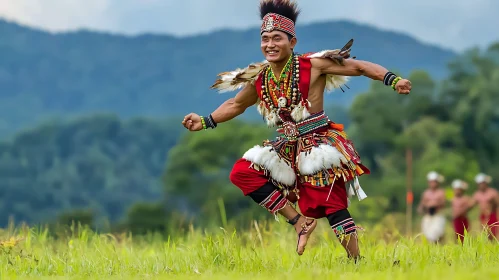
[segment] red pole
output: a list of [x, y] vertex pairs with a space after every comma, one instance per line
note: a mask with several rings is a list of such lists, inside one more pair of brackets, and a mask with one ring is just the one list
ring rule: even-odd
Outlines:
[[407, 192], [406, 201], [406, 233], [408, 236], [412, 236], [412, 209], [413, 203], [412, 180], [412, 150], [407, 148], [406, 153], [406, 164], [407, 168], [406, 185]]

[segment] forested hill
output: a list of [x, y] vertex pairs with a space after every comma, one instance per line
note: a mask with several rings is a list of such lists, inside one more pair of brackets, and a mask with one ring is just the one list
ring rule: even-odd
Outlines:
[[[48, 33], [0, 20], [0, 104], [0, 135], [4, 136], [47, 117], [104, 112], [113, 112], [123, 117], [136, 116], [167, 116], [183, 114], [193, 111], [203, 114], [210, 112], [232, 93], [219, 94], [209, 89], [217, 73], [245, 66], [249, 63], [263, 60], [259, 46], [259, 31], [255, 28], [243, 31], [219, 31], [203, 35], [181, 38], [163, 35], [144, 35], [132, 37], [84, 31], [56, 34]], [[445, 76], [447, 60], [455, 56], [453, 52], [421, 43], [406, 35], [383, 31], [368, 26], [345, 22], [325, 22], [300, 26], [297, 31], [299, 38], [297, 52], [319, 51], [323, 49], [341, 48], [350, 38], [356, 39], [351, 53], [361, 59], [380, 63], [405, 75], [413, 69], [424, 69], [437, 78]], [[349, 85], [351, 89], [345, 93], [339, 93], [328, 100], [343, 103], [350, 101], [354, 94], [367, 90], [367, 78], [354, 78]], [[254, 117], [257, 110], [248, 110], [245, 116]]]

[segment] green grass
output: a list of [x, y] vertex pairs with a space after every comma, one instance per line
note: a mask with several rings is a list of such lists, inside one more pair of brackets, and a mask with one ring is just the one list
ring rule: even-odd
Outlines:
[[229, 231], [219, 228], [210, 232], [192, 229], [165, 240], [159, 234], [137, 237], [123, 234], [119, 235], [97, 234], [85, 229], [70, 232], [66, 237], [53, 238], [46, 231], [27, 228], [7, 229], [0, 232], [0, 241], [12, 238], [24, 238], [15, 245], [3, 243], [0, 255], [0, 279], [40, 279], [53, 276], [76, 279], [284, 279], [312, 279], [316, 277], [323, 279], [415, 279], [419, 280], [442, 279], [495, 279], [499, 277], [499, 243], [487, 241], [485, 236], [477, 233], [467, 239], [463, 245], [456, 244], [449, 238], [446, 244], [440, 245], [427, 244], [420, 236], [408, 239], [399, 236], [396, 230], [386, 226], [367, 227], [361, 234], [361, 253], [366, 258], [356, 264], [345, 259], [345, 252], [324, 222], [320, 223], [303, 256], [295, 254], [296, 237], [288, 224], [272, 222], [262, 224], [252, 223], [252, 228], [243, 232]]

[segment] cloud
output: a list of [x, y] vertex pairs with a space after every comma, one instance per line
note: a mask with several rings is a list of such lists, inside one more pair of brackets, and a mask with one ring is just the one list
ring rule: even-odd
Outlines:
[[83, 27], [93, 29], [106, 29], [111, 23], [105, 15], [111, 7], [113, 1], [107, 0], [86, 0], [84, 1], [76, 0], [0, 0], [0, 16], [9, 20], [13, 20], [17, 22], [51, 31], [61, 31], [78, 29]]
[[[0, 0], [0, 16], [15, 20], [21, 23], [53, 31], [63, 31], [84, 28], [131, 34], [147, 32], [180, 35], [188, 35], [202, 33], [221, 28], [245, 28], [259, 25], [258, 10], [258, 0], [190, 0], [186, 1], [168, 0], [17, 0]], [[300, 0], [299, 4], [303, 10], [298, 24], [335, 19], [345, 19], [373, 25], [385, 29], [406, 32], [422, 41], [437, 44], [457, 50], [461, 50], [476, 45], [485, 45], [499, 38], [493, 27], [499, 26], [499, 18], [495, 14], [499, 9], [499, 0], [478, 0], [472, 1], [436, 0], [405, 1], [387, 0], [353, 0], [340, 2], [328, 0]]]

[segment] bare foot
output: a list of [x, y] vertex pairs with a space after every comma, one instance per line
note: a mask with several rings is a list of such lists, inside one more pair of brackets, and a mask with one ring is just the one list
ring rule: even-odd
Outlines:
[[300, 217], [300, 218], [298, 222], [295, 226], [295, 228], [298, 234], [297, 249], [297, 251], [298, 255], [302, 255], [304, 251], [307, 244], [309, 238], [314, 229], [316, 228], [317, 224], [317, 220], [311, 218], [305, 217]]

